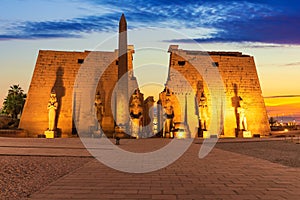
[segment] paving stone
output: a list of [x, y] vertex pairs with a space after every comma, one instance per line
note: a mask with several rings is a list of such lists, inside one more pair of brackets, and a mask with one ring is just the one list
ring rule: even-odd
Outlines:
[[[160, 170], [144, 174], [132, 174], [120, 172], [110, 168], [95, 160], [92, 161], [70, 174], [63, 177], [36, 193], [31, 195], [30, 199], [58, 199], [63, 198], [68, 199], [72, 198], [93, 199], [116, 199], [120, 198], [129, 199], [232, 199], [298, 199], [300, 188], [300, 169], [288, 167], [264, 160], [222, 150], [216, 148], [203, 159], [198, 159], [198, 152], [201, 145], [193, 143], [183, 156], [179, 158], [176, 162]], [[140, 142], [140, 148], [149, 145], [145, 140]], [[138, 149], [139, 147], [134, 147], [134, 149]]]

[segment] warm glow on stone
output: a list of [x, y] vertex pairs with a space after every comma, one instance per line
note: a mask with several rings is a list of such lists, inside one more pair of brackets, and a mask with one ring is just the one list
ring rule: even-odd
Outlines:
[[178, 139], [182, 139], [186, 138], [186, 133], [182, 131], [178, 131], [176, 135], [177, 140]]

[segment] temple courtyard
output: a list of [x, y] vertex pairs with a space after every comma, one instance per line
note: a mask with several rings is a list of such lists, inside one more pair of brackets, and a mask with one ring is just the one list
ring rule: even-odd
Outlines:
[[[138, 174], [120, 172], [104, 165], [90, 155], [81, 142], [80, 138], [58, 138], [52, 139], [30, 138], [8, 138], [0, 137], [0, 199], [128, 199], [255, 199], [300, 199], [300, 149], [299, 138], [284, 137], [241, 139], [220, 139], [211, 152], [204, 159], [199, 159], [198, 154], [204, 139], [195, 139], [187, 151], [173, 164], [154, 172]], [[150, 152], [167, 145], [172, 139], [164, 139], [155, 138], [151, 139], [141, 139], [137, 140], [121, 139], [119, 147], [132, 152]]]

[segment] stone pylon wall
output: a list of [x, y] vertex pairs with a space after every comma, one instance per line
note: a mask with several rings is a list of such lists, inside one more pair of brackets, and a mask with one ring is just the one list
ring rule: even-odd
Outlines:
[[48, 116], [47, 105], [52, 88], [56, 91], [59, 106], [58, 111], [59, 112], [57, 126], [63, 130], [66, 135], [72, 134], [72, 101], [74, 81], [78, 70], [80, 66], [79, 62], [85, 58], [88, 54], [88, 52], [70, 52], [50, 51], [40, 50], [38, 56], [31, 83], [29, 89], [28, 94], [21, 119], [19, 127], [28, 131], [30, 136], [41, 134], [48, 128]]
[[[76, 77], [80, 67], [86, 64], [85, 59], [89, 57], [89, 51], [81, 52], [52, 51], [46, 50], [40, 50], [29, 89], [27, 98], [21, 118], [19, 128], [26, 130], [29, 134], [29, 136], [36, 136], [39, 134], [43, 134], [48, 127], [48, 113], [47, 106], [51, 91], [54, 89], [57, 94], [57, 97], [59, 106], [57, 112], [57, 127], [62, 137], [69, 137], [76, 133], [73, 119], [74, 111], [74, 101], [80, 101], [80, 99], [74, 99], [73, 91]], [[102, 68], [108, 66], [104, 72], [100, 80], [95, 87], [97, 88], [95, 92], [100, 91], [102, 100], [105, 100], [105, 113], [103, 121], [104, 129], [113, 131], [114, 125], [111, 109], [111, 94], [115, 84], [118, 79], [118, 67], [117, 63], [118, 55], [118, 51], [113, 52], [97, 52], [97, 59], [93, 61], [95, 63], [88, 63], [97, 65]], [[132, 69], [132, 56], [133, 50], [131, 46], [128, 58], [129, 62], [128, 66], [129, 70]], [[137, 85], [136, 80], [130, 76], [130, 85]], [[91, 94], [90, 99], [91, 103], [94, 103], [95, 94]], [[92, 77], [93, 73], [89, 75], [87, 71], [86, 77]], [[91, 110], [91, 114], [93, 115], [94, 110]], [[96, 126], [96, 124], [91, 124], [91, 126]]]
[[[213, 124], [212, 119], [213, 121], [212, 115], [224, 116], [223, 135], [226, 137], [235, 137], [235, 130], [237, 127], [237, 123], [236, 108], [239, 104], [235, 104], [235, 100], [240, 97], [243, 99], [243, 108], [244, 108], [248, 126], [248, 130], [253, 134], [268, 135], [270, 131], [265, 105], [262, 97], [262, 93], [253, 57], [237, 52], [208, 52], [208, 53], [196, 51], [187, 51], [178, 49], [178, 46], [170, 46], [169, 52], [171, 53], [170, 58], [170, 69], [169, 78], [167, 82], [167, 86], [171, 86], [175, 94], [177, 91], [181, 92], [182, 82], [182, 76], [187, 80], [194, 90], [194, 95], [196, 95], [198, 90], [197, 85], [200, 81], [204, 81], [204, 91], [207, 97], [209, 118], [209, 124]], [[212, 98], [219, 98], [212, 96], [208, 88], [215, 90], [221, 90], [217, 83], [219, 79], [216, 79], [214, 84], [213, 76], [216, 76], [215, 70], [218, 71], [224, 86], [225, 98], [225, 102], [217, 101], [213, 101]], [[225, 108], [223, 113], [221, 113], [221, 107], [224, 106]], [[214, 134], [219, 130], [214, 130], [209, 134]], [[200, 73], [196, 70], [194, 66], [199, 67]], [[190, 111], [193, 116], [195, 108]], [[218, 109], [211, 109], [214, 105]], [[209, 84], [205, 80], [211, 80]], [[212, 102], [217, 102], [217, 105], [212, 103]], [[179, 107], [175, 105], [174, 108]]]

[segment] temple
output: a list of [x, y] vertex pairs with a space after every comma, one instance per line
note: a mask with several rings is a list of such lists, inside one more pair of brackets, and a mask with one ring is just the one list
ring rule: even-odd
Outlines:
[[[270, 131], [267, 114], [253, 57], [239, 52], [212, 52], [192, 51], [179, 49], [178, 45], [171, 45], [169, 49], [170, 57], [170, 68], [165, 90], [161, 92], [159, 102], [162, 108], [168, 107], [166, 99], [170, 99], [173, 110], [173, 115], [172, 119], [173, 123], [173, 128], [182, 128], [188, 137], [190, 132], [187, 121], [197, 121], [198, 125], [198, 130], [196, 134], [200, 137], [248, 137], [268, 135]], [[159, 116], [160, 128], [164, 126], [165, 120], [163, 116]], [[221, 130], [213, 130], [215, 122], [221, 124]], [[185, 79], [191, 87], [190, 89], [183, 87], [183, 79]], [[221, 98], [222, 93], [224, 93], [223, 101], [215, 100]], [[211, 95], [215, 90], [218, 94]], [[218, 81], [222, 81], [222, 83], [216, 84]], [[216, 74], [220, 75], [218, 80]], [[199, 68], [202, 73], [199, 73]]]
[[[119, 36], [118, 49], [111, 52], [100, 51], [95, 53], [97, 57], [94, 62], [97, 67], [106, 66], [105, 70], [97, 83], [91, 86], [96, 88], [96, 92], [88, 97], [95, 108], [90, 113], [96, 120], [88, 125], [89, 129], [87, 133], [93, 136], [104, 134], [108, 137], [126, 137], [130, 138], [151, 137], [183, 138], [192, 137], [252, 137], [256, 135], [268, 135], [270, 131], [265, 107], [253, 57], [239, 52], [207, 52], [183, 50], [176, 45], [171, 45], [168, 51], [170, 55], [169, 72], [165, 88], [159, 95], [159, 99], [155, 101], [153, 97], [144, 97], [140, 90], [136, 79], [134, 75], [133, 62], [134, 46], [127, 44], [127, 22], [123, 13], [119, 22]], [[40, 50], [38, 55], [27, 98], [21, 118], [19, 127], [27, 131], [29, 137], [36, 137], [46, 131], [48, 126], [48, 113], [47, 106], [50, 93], [55, 90], [57, 101], [57, 106], [55, 118], [56, 137], [76, 137], [78, 133], [74, 122], [75, 102], [81, 100], [73, 94], [77, 86], [76, 79], [79, 71], [89, 62], [91, 55], [90, 51], [79, 52]], [[218, 101], [214, 91], [220, 91], [219, 87], [208, 81], [214, 75], [207, 73], [210, 69], [218, 73], [222, 82], [221, 86], [224, 97], [224, 102]], [[215, 122], [220, 125], [221, 129], [216, 131], [214, 127]], [[196, 130], [190, 127], [190, 123], [197, 124]], [[184, 80], [191, 88], [183, 87]], [[92, 72], [87, 71], [85, 76], [88, 78]], [[157, 106], [156, 113], [152, 108]]]

